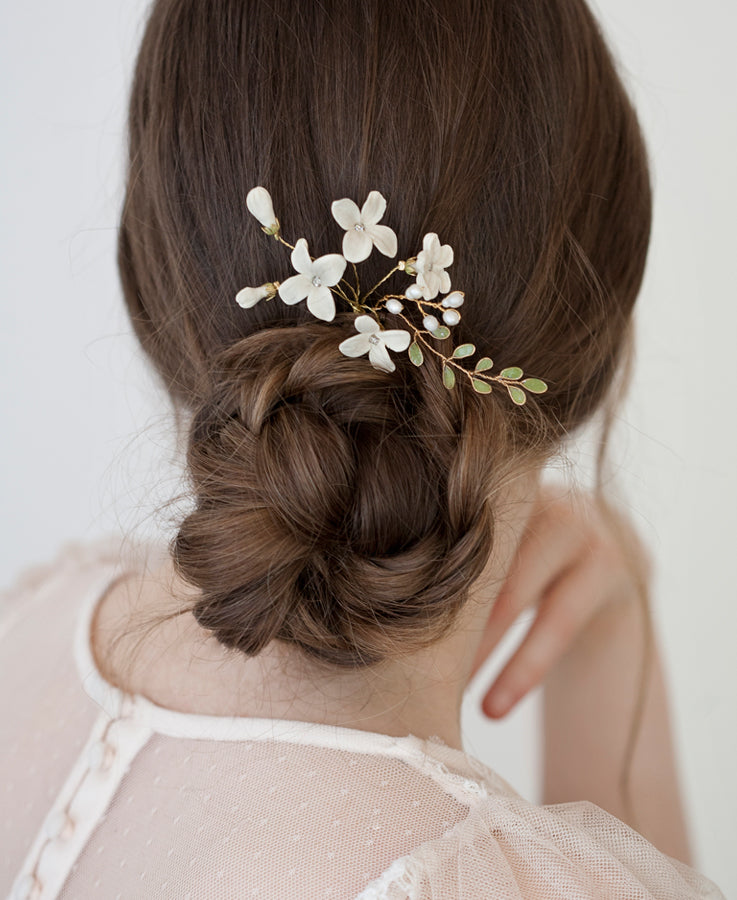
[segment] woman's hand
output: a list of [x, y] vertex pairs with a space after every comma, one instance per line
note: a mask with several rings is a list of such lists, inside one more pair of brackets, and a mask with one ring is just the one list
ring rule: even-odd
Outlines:
[[471, 673], [475, 674], [522, 611], [530, 606], [537, 609], [533, 623], [521, 643], [484, 696], [481, 707], [489, 718], [502, 717], [534, 687], [543, 682], [547, 674], [599, 612], [613, 602], [637, 599], [637, 585], [643, 579], [649, 580], [652, 570], [651, 558], [628, 519], [608, 501], [597, 502], [593, 496], [563, 486], [541, 485], [537, 503], [529, 520], [507, 578], [488, 618]]

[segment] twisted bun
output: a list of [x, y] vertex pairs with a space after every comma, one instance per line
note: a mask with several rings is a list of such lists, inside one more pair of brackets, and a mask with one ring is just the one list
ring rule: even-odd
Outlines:
[[493, 489], [494, 457], [488, 436], [493, 435], [503, 459], [504, 415], [492, 398], [442, 387], [436, 371], [406, 367], [389, 375], [373, 368], [365, 358], [349, 359], [337, 353], [336, 328], [309, 322], [296, 327], [264, 329], [227, 348], [218, 358], [212, 393], [196, 414], [191, 425], [188, 460], [197, 506], [184, 521], [172, 547], [179, 573], [203, 592], [192, 612], [225, 645], [253, 656], [274, 639], [297, 645], [311, 657], [345, 667], [373, 664], [399, 651], [430, 644], [450, 625], [489, 556], [493, 537], [492, 514], [488, 499]]

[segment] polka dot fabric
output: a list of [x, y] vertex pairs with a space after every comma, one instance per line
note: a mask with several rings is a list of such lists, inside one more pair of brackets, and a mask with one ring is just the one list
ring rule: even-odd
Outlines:
[[65, 551], [51, 564], [26, 572], [11, 589], [0, 595], [0, 783], [0, 896], [13, 869], [18, 867], [31, 840], [40, 827], [68, 772], [82, 749], [97, 712], [82, 688], [71, 653], [74, 621], [69, 597], [64, 595], [64, 583], [78, 571], [77, 554]]
[[127, 695], [105, 681], [93, 664], [88, 631], [96, 603], [120, 574], [140, 564], [152, 548], [123, 545], [112, 538], [94, 544], [67, 546], [54, 562], [29, 572], [3, 597], [0, 609], [0, 764], [3, 774], [3, 802], [0, 817], [0, 896], [41, 900], [48, 898], [169, 898], [203, 900], [232, 897], [290, 900], [471, 900], [533, 898], [537, 900], [725, 898], [718, 887], [697, 871], [663, 854], [625, 824], [587, 801], [537, 807], [523, 798], [501, 777], [472, 757], [432, 739], [402, 738], [313, 723], [184, 714], [156, 706], [144, 697]]

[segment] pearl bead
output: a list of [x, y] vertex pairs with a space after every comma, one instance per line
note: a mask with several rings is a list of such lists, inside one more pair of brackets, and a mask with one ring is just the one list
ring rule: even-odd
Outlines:
[[392, 298], [386, 301], [386, 308], [390, 313], [397, 314], [403, 310], [403, 306], [401, 302], [394, 298]]
[[421, 299], [423, 296], [422, 290], [419, 285], [415, 283], [409, 286], [405, 291], [405, 296], [410, 299], [415, 300]]
[[428, 315], [423, 318], [423, 327], [427, 330], [431, 332], [435, 331], [439, 326], [439, 322], [437, 318], [432, 315]]
[[442, 317], [445, 324], [450, 326], [458, 324], [460, 320], [460, 314], [454, 309], [449, 309], [444, 312]]
[[457, 291], [455, 291], [447, 295], [442, 302], [442, 305], [453, 308], [455, 307], [459, 307], [463, 304], [464, 300], [463, 294]]

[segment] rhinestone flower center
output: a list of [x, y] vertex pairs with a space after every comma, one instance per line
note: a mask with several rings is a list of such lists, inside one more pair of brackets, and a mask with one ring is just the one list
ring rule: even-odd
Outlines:
[[379, 344], [379, 339], [376, 335], [372, 335], [368, 337], [368, 342], [372, 344]]
[[314, 276], [312, 279], [312, 284], [317, 287], [322, 286], [322, 282], [320, 278], [318, 276]]

